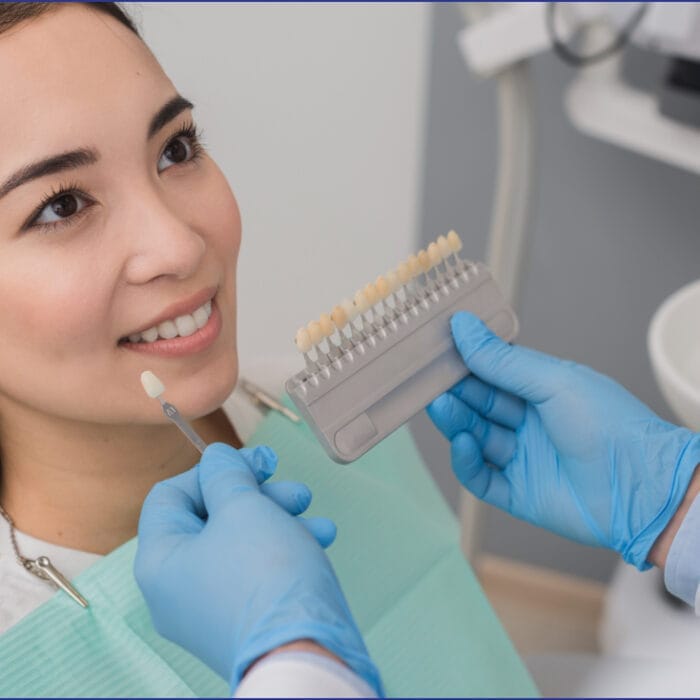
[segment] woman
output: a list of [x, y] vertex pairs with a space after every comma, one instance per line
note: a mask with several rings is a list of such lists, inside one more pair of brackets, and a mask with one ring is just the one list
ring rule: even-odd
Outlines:
[[[48, 4], [2, 3], [0, 15], [0, 82], [3, 86], [0, 176], [0, 316], [3, 324], [0, 385], [1, 505], [22, 534], [74, 551], [49, 548], [44, 553], [69, 577], [95, 558], [74, 553], [105, 554], [135, 535], [141, 503], [154, 482], [187, 469], [197, 462], [197, 451], [164, 419], [158, 403], [148, 399], [139, 385], [140, 372], [150, 368], [165, 381], [169, 398], [207, 440], [242, 445], [220, 407], [236, 383], [236, 264], [241, 238], [241, 221], [235, 198], [221, 171], [200, 144], [189, 101], [181, 97], [128, 19], [114, 4], [52, 6]], [[34, 578], [14, 563], [11, 570], [5, 565], [3, 585], [20, 593], [0, 598], [0, 629], [7, 628], [54, 592], [46, 582]], [[133, 342], [143, 330], [152, 341], [155, 327], [161, 331], [156, 342]], [[178, 317], [184, 337], [162, 340], [178, 332], [171, 322]], [[7, 553], [10, 542], [4, 527], [0, 552]]]
[[[236, 261], [242, 235], [238, 205], [223, 175], [199, 141], [190, 103], [177, 91], [124, 14], [113, 3], [60, 4], [0, 3], [0, 324], [0, 506], [0, 671], [0, 694], [164, 695], [226, 693], [154, 633], [142, 600], [136, 596], [129, 555], [144, 497], [155, 483], [189, 470], [200, 456], [140, 388], [140, 374], [148, 368], [164, 380], [168, 397], [206, 440], [242, 447], [236, 430], [221, 408], [236, 383]], [[343, 538], [330, 556], [391, 694], [529, 694], [533, 687], [459, 551], [456, 522], [439, 495], [406, 432], [400, 430], [347, 470], [333, 469], [307, 429], [274, 424], [259, 442], [272, 444], [290, 475], [310, 482], [324, 512], [338, 521]], [[66, 578], [90, 583], [92, 592], [122, 605], [126, 588], [136, 609], [123, 616], [103, 601], [84, 611], [14, 559], [46, 556]], [[292, 513], [296, 506], [278, 490], [278, 502]], [[440, 624], [440, 643], [433, 640], [433, 624]]]

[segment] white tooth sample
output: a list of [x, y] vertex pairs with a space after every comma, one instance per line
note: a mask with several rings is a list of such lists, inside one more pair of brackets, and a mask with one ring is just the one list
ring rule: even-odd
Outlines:
[[435, 242], [431, 242], [427, 249], [427, 253], [429, 257], [432, 266], [436, 266], [441, 263], [443, 257], [439, 248], [438, 244]]
[[139, 342], [141, 338], [141, 334], [139, 333], [135, 333], [137, 334], [132, 334], [128, 336], [129, 341], [133, 343]]
[[362, 290], [358, 290], [354, 297], [354, 303], [357, 308], [359, 314], [366, 312], [369, 308], [369, 302], [365, 294]]
[[316, 321], [312, 321], [308, 323], [307, 328], [312, 344], [315, 345], [319, 344], [323, 340], [323, 335], [320, 324]]
[[451, 250], [450, 245], [447, 239], [444, 235], [440, 235], [437, 240], [437, 244], [440, 252], [443, 258], [447, 258], [451, 254]]
[[158, 337], [158, 328], [154, 326], [141, 333], [141, 336], [145, 342], [154, 342]]
[[311, 339], [308, 331], [304, 326], [297, 331], [295, 338], [295, 343], [299, 351], [303, 353], [307, 353], [311, 349], [312, 345]]
[[370, 308], [373, 306], [380, 300], [380, 296], [374, 284], [369, 283], [364, 287], [363, 292]]
[[420, 267], [420, 272], [427, 273], [432, 267], [431, 259], [427, 252], [422, 248], [417, 255], [418, 263]]
[[406, 285], [412, 278], [411, 270], [408, 262], [403, 262], [398, 265], [397, 272], [401, 285]]
[[450, 247], [450, 250], [454, 253], [459, 252], [462, 248], [462, 242], [458, 234], [452, 229], [447, 236], [447, 241]]
[[192, 315], [189, 314], [180, 316], [175, 319], [175, 325], [180, 336], [185, 337], [189, 336], [195, 333], [197, 329], [196, 323]]
[[320, 315], [319, 322], [320, 328], [323, 335], [325, 337], [332, 335], [335, 329], [330, 316], [326, 313]]
[[157, 326], [158, 334], [163, 338], [168, 339], [172, 339], [178, 335], [178, 331], [176, 326], [173, 321], [168, 320], [161, 323]]
[[390, 270], [384, 276], [389, 286], [389, 293], [393, 293], [399, 289], [401, 285], [401, 282], [398, 275], [396, 271]]
[[347, 312], [342, 305], [336, 305], [333, 309], [331, 313], [331, 319], [335, 326], [340, 330], [347, 325], [348, 321], [348, 317]]
[[385, 299], [392, 291], [389, 283], [384, 276], [379, 275], [376, 280], [374, 286], [380, 299]]
[[409, 268], [410, 274], [412, 279], [418, 276], [421, 272], [421, 266], [416, 255], [410, 255], [407, 260], [407, 264]]
[[140, 377], [143, 388], [147, 395], [151, 398], [157, 398], [164, 392], [165, 388], [161, 380], [151, 371], [148, 370], [141, 373]]
[[353, 303], [353, 302], [346, 298], [340, 302], [340, 307], [342, 308], [346, 315], [348, 322], [352, 322], [357, 316], [359, 312], [357, 308]]
[[201, 307], [192, 314], [195, 323], [198, 329], [200, 329], [208, 322], [209, 315], [204, 307]]

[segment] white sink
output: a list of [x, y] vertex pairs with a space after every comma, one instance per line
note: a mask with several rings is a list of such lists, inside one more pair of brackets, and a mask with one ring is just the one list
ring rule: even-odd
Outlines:
[[700, 431], [700, 279], [681, 288], [666, 299], [657, 310], [652, 318], [647, 335], [647, 345], [655, 377], [665, 399], [680, 421], [688, 427], [696, 431]]

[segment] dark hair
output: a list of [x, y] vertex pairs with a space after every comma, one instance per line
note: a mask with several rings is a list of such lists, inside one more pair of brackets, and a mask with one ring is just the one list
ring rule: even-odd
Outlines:
[[[46, 2], [0, 2], [0, 34], [23, 22], [43, 14], [49, 11], [54, 11], [61, 7], [62, 3]], [[109, 15], [131, 30], [134, 34], [141, 37], [133, 21], [119, 3], [113, 2], [85, 2], [80, 4], [89, 7], [95, 11]]]

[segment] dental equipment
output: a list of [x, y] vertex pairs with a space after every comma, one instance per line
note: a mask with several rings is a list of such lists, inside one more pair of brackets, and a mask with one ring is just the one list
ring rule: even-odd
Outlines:
[[353, 305], [342, 301], [330, 314], [330, 325], [325, 314], [297, 332], [295, 343], [305, 359], [306, 368], [286, 381], [287, 392], [330, 457], [337, 462], [348, 463], [358, 458], [469, 373], [453, 344], [449, 320], [455, 312], [463, 310], [475, 313], [497, 334], [509, 342], [517, 334], [518, 322], [487, 267], [460, 257], [461, 240], [453, 230], [446, 236], [440, 236], [435, 243], [400, 265], [396, 274], [391, 272], [356, 293]]
[[183, 419], [174, 405], [165, 401], [160, 395], [165, 391], [164, 383], [152, 372], [147, 370], [142, 373], [140, 378], [144, 390], [150, 398], [157, 398], [161, 405], [163, 412], [173, 424], [175, 424], [201, 454], [203, 453], [207, 446], [205, 442], [187, 422]]
[[241, 378], [241, 387], [252, 400], [257, 404], [279, 412], [294, 423], [299, 423], [301, 420], [298, 415], [282, 404], [258, 386], [248, 380]]

